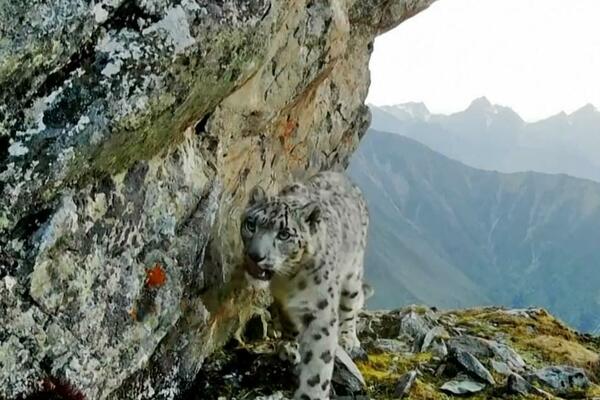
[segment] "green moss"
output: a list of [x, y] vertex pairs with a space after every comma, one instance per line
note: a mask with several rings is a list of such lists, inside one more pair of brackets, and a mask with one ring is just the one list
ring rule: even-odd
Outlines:
[[448, 399], [448, 396], [442, 393], [433, 385], [429, 383], [421, 381], [420, 379], [417, 379], [414, 386], [411, 391], [410, 395], [410, 399], [419, 400], [443, 400]]
[[163, 111], [153, 120], [143, 121], [144, 116], [135, 115], [122, 120], [116, 128], [118, 133], [113, 134], [110, 139], [99, 148], [92, 157], [91, 170], [95, 173], [117, 173], [126, 169], [136, 161], [149, 159], [163, 151], [181, 142], [185, 129], [212, 110], [233, 86], [224, 82], [216, 82], [204, 79], [198, 84], [204, 84], [204, 98], [197, 98], [195, 103], [188, 98], [183, 104], [175, 109], [170, 104], [174, 102], [173, 98], [167, 95], [161, 96], [150, 105], [151, 109]]
[[358, 361], [357, 365], [363, 376], [367, 384], [369, 394], [374, 398], [380, 399], [393, 398], [394, 390], [399, 378], [405, 373], [431, 361], [432, 354], [428, 353], [422, 353], [407, 355], [403, 355], [385, 352], [378, 354], [370, 354], [367, 361]]

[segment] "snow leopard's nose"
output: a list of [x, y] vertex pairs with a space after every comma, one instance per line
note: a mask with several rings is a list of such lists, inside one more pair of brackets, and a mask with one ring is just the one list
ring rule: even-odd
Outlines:
[[259, 263], [265, 260], [266, 257], [258, 251], [254, 250], [250, 250], [248, 253], [248, 257], [254, 262], [258, 264]]

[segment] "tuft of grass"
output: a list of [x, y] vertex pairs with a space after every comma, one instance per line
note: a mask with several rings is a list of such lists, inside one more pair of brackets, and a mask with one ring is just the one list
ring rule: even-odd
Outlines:
[[600, 398], [600, 385], [594, 385], [590, 388], [589, 388], [586, 394], [585, 398], [592, 398], [592, 399], [596, 398]]
[[429, 353], [410, 354], [404, 355], [384, 352], [379, 354], [370, 354], [367, 361], [358, 361], [357, 365], [363, 376], [367, 384], [368, 392], [371, 397], [384, 400], [384, 399], [393, 398], [395, 387], [400, 377], [405, 373], [411, 370], [417, 369], [421, 366], [428, 363], [433, 356]]
[[409, 399], [420, 400], [446, 400], [450, 398], [443, 393], [438, 390], [435, 385], [425, 382], [420, 379], [417, 379], [411, 391]]
[[545, 335], [541, 335], [531, 338], [525, 338], [521, 343], [529, 350], [533, 351], [544, 359], [545, 363], [562, 363], [582, 367], [588, 367], [598, 363], [600, 356], [596, 353], [576, 341], [569, 341], [561, 337]]

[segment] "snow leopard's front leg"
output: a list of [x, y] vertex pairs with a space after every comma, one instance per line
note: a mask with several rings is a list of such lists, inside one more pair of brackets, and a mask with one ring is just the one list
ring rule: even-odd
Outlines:
[[282, 360], [288, 361], [295, 365], [300, 364], [300, 357], [297, 340], [299, 333], [298, 328], [290, 318], [286, 311], [284, 310], [279, 302], [275, 301], [272, 307], [273, 313], [275, 317], [273, 321], [280, 337], [280, 342], [278, 345], [277, 353]]
[[361, 257], [357, 259], [361, 268], [356, 268], [354, 272], [346, 275], [342, 287], [339, 309], [340, 326], [339, 337], [339, 344], [352, 358], [361, 353], [360, 341], [357, 336], [356, 327], [359, 312], [364, 304], [364, 296], [362, 276], [362, 253]]
[[304, 305], [297, 309], [296, 316], [299, 320], [300, 334], [298, 338], [301, 361], [299, 367], [299, 386], [294, 395], [294, 400], [328, 400], [337, 345], [338, 327], [337, 307], [339, 299], [338, 288], [332, 285], [324, 287], [324, 291], [319, 291], [308, 300], [303, 301]]

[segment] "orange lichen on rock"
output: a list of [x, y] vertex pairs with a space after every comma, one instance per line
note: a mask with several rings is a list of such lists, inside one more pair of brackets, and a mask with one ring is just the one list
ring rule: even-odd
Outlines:
[[290, 142], [291, 138], [296, 130], [297, 128], [297, 122], [292, 119], [288, 118], [283, 124], [282, 132], [280, 135], [280, 139], [281, 143], [285, 150], [288, 154], [292, 149], [292, 145]]
[[137, 320], [137, 309], [134, 307], [132, 307], [129, 311], [128, 309], [128, 314], [130, 315], [133, 320]]
[[146, 285], [150, 287], [159, 287], [165, 284], [167, 278], [166, 273], [160, 263], [156, 263], [152, 268], [146, 270]]
[[297, 122], [291, 119], [288, 119], [285, 124], [283, 135], [285, 139], [291, 138], [292, 134], [293, 134], [297, 127]]

